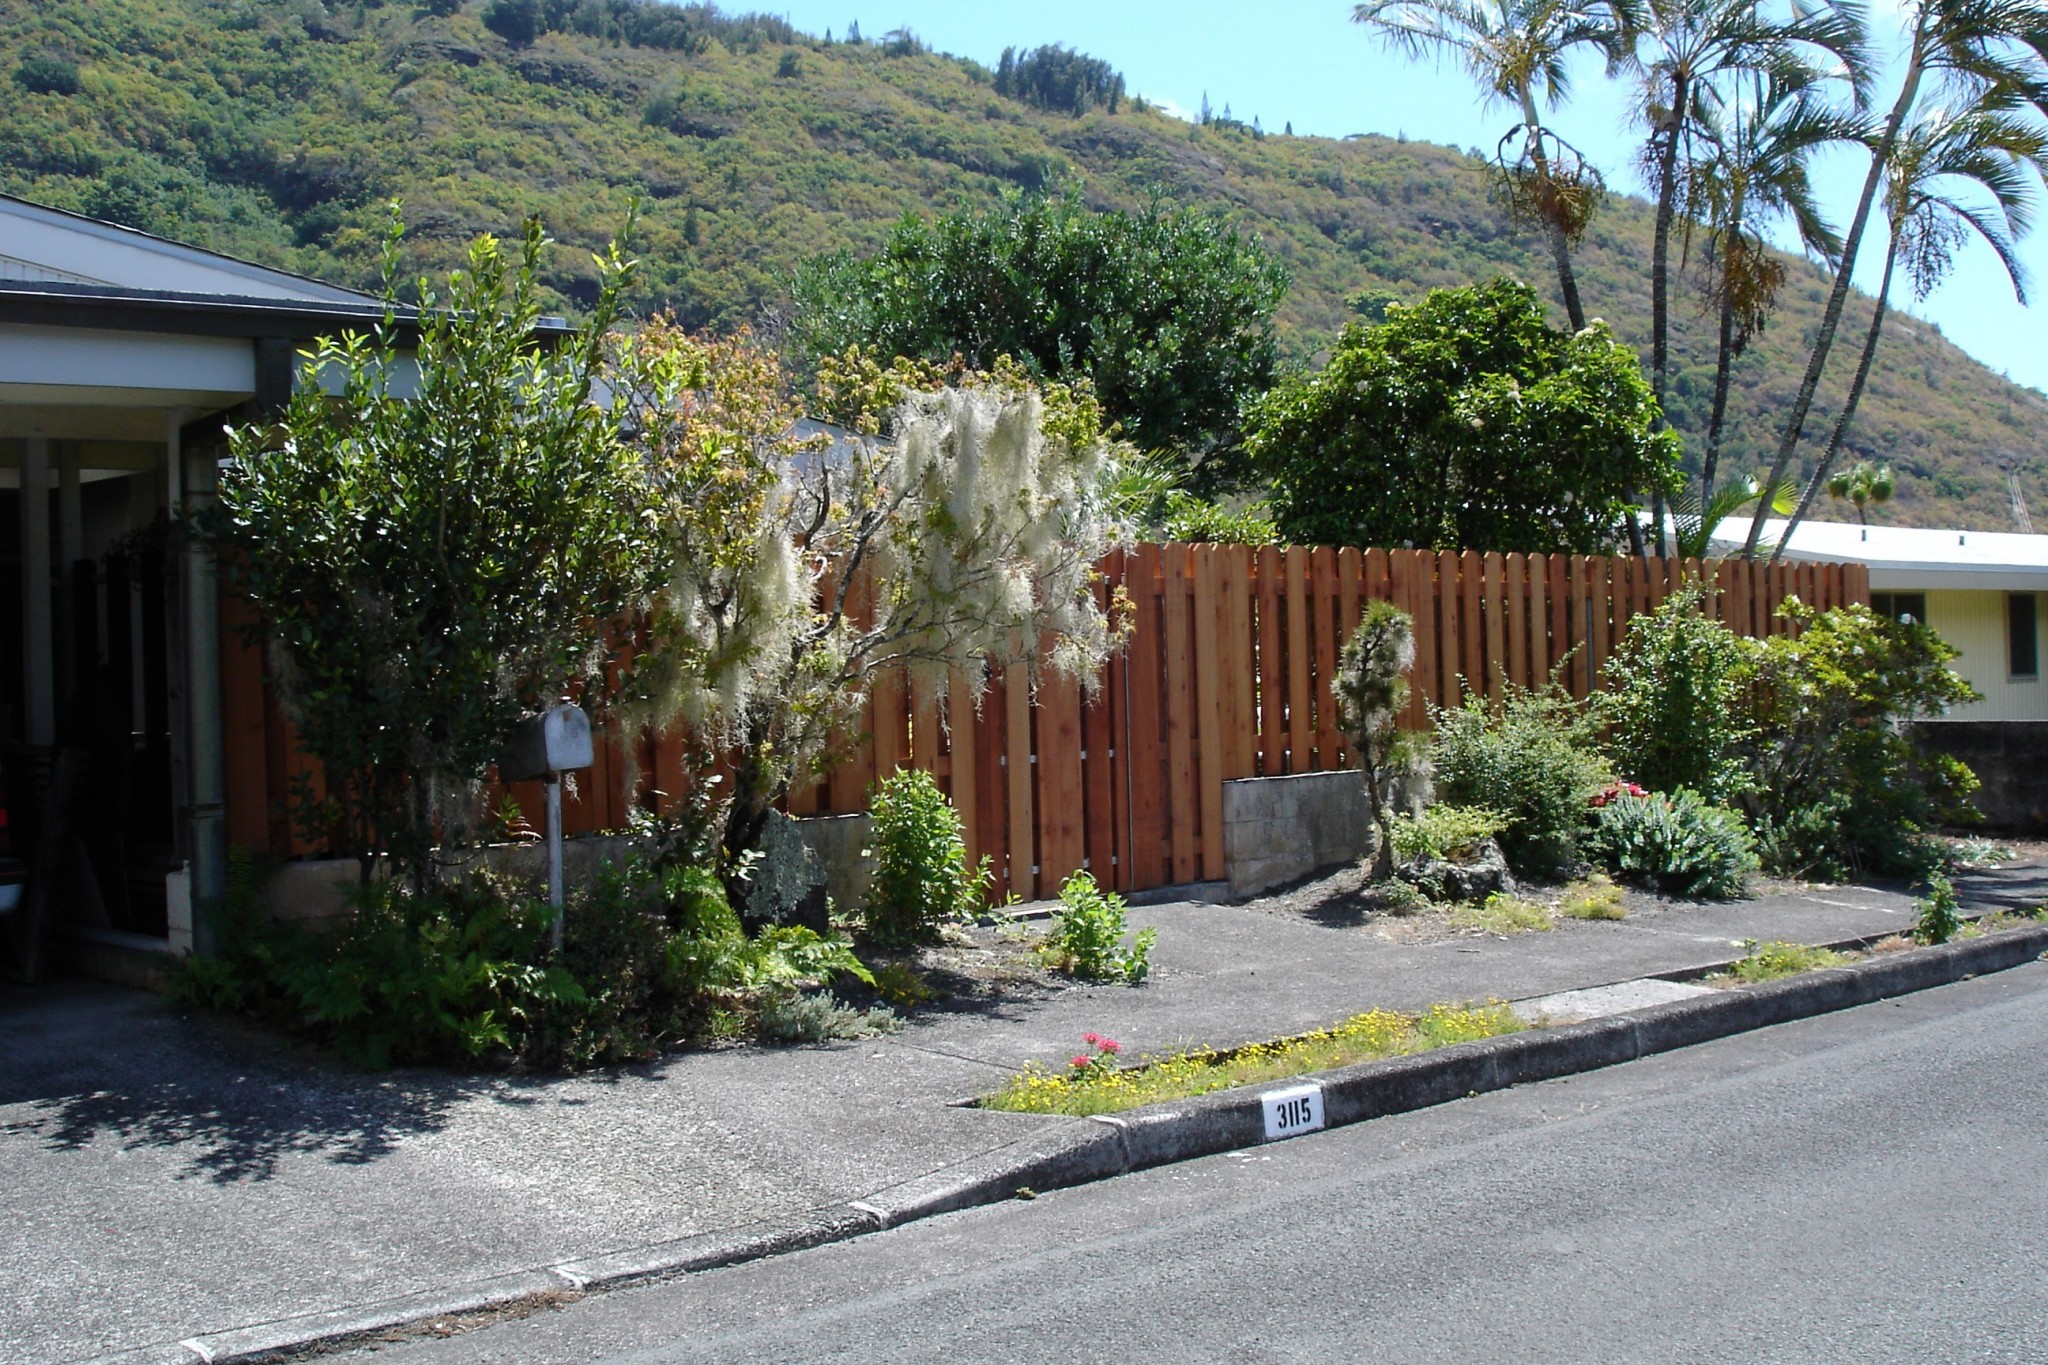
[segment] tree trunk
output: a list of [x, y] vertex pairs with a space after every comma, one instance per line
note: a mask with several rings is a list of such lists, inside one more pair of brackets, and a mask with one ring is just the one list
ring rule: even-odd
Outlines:
[[1651, 271], [1652, 297], [1652, 385], [1661, 410], [1667, 399], [1669, 304], [1669, 240], [1675, 216], [1676, 166], [1680, 138], [1689, 92], [1684, 76], [1673, 76], [1672, 101], [1657, 158], [1657, 200], [1654, 219]]
[[[1723, 259], [1724, 276], [1719, 313], [1715, 383], [1702, 467], [1701, 506], [1703, 512], [1712, 495], [1716, 478], [1734, 354], [1733, 333], [1734, 310], [1725, 275], [1726, 263]], [[1731, 233], [1740, 233], [1739, 210], [1731, 224]]]
[[[1840, 262], [1809, 361], [1765, 485], [1774, 488], [1785, 477], [1804, 430], [1804, 424], [1828, 358], [1852, 282], [1856, 259], [1884, 171], [1897, 141], [1902, 126], [1914, 103], [1924, 72], [1925, 32], [1916, 31], [1902, 88], [1875, 148], [1854, 216], [1843, 241]], [[1770, 499], [1760, 499], [1742, 553], [1752, 560], [1770, 509]]]
[[[1781, 557], [1794, 529], [1806, 516], [1839, 453], [1853, 419], [1873, 363], [1887, 311], [1887, 302], [1895, 268], [1898, 243], [1894, 233], [1888, 246], [1884, 270], [1871, 321], [1848, 395], [1832, 431], [1829, 444], [1771, 557], [1774, 564]], [[1867, 525], [1862, 506], [1858, 504], [1859, 519]]]
[[1376, 833], [1377, 843], [1369, 876], [1372, 882], [1386, 882], [1394, 876], [1393, 850], [1391, 840], [1391, 822], [1380, 788], [1380, 775], [1377, 769], [1361, 756], [1362, 769], [1370, 820]]
[[[1570, 256], [1570, 243], [1562, 227], [1547, 214], [1544, 219], [1545, 234], [1553, 256], [1558, 276], [1560, 291], [1570, 326], [1575, 333], [1585, 328], [1586, 320]], [[1545, 184], [1552, 184], [1548, 159], [1542, 145], [1543, 129], [1531, 89], [1525, 86], [1519, 93], [1524, 122], [1527, 154]]]

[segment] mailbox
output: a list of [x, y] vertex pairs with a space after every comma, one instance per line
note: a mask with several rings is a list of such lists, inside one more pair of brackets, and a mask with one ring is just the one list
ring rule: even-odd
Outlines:
[[590, 719], [580, 707], [565, 701], [517, 722], [499, 764], [501, 778], [510, 782], [544, 778], [550, 773], [588, 768], [595, 762]]

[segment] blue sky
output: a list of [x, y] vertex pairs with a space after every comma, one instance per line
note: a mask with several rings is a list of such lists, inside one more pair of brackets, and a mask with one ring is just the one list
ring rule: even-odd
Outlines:
[[[1187, 0], [1171, 5], [1148, 0], [1044, 0], [1013, 6], [922, 0], [804, 0], [773, 7], [805, 32], [843, 37], [854, 20], [869, 40], [905, 26], [936, 48], [993, 65], [1006, 45], [1025, 47], [1057, 42], [1107, 60], [1125, 75], [1131, 91], [1184, 111], [1197, 109], [1205, 94], [1214, 107], [1277, 132], [1290, 122], [1297, 134], [1397, 133], [1465, 148], [1492, 147], [1514, 118], [1502, 107], [1482, 107], [1471, 82], [1455, 64], [1414, 63], [1390, 53], [1348, 18], [1351, 6], [1341, 0], [1269, 0], [1254, 6]], [[1971, 355], [2020, 382], [2048, 392], [2048, 304], [2021, 307], [1991, 252], [1973, 243], [1944, 284], [1924, 304], [1894, 299], [1932, 322]], [[1617, 189], [1641, 191], [1633, 163], [1639, 135], [1630, 125], [1630, 88], [1605, 79], [1596, 62], [1578, 73], [1572, 100], [1552, 119], [1560, 133], [1588, 154]], [[1861, 158], [1843, 154], [1820, 167], [1820, 177], [1838, 223], [1847, 219], [1865, 168]], [[2048, 224], [2022, 245], [2034, 293], [2048, 299]], [[1874, 230], [1866, 244], [1858, 280], [1874, 287], [1882, 259], [1881, 234]], [[1883, 0], [1872, 6], [1874, 29], [1888, 36], [1892, 10]]]

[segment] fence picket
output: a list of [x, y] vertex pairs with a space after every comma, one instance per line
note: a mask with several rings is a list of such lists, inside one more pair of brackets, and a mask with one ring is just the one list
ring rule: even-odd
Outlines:
[[1194, 547], [1192, 607], [1194, 648], [1196, 788], [1202, 879], [1217, 880], [1224, 876], [1222, 841], [1222, 783], [1224, 779], [1224, 729], [1227, 712], [1224, 706], [1218, 618], [1221, 596], [1215, 546], [1205, 545]]
[[1481, 667], [1484, 673], [1486, 696], [1497, 701], [1508, 678], [1508, 660], [1506, 652], [1506, 621], [1507, 601], [1504, 590], [1504, 560], [1499, 552], [1487, 552], [1483, 559], [1485, 629], [1485, 659]]

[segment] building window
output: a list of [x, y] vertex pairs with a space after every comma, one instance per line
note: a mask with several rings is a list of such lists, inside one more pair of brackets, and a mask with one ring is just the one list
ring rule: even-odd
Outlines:
[[2038, 637], [2036, 595], [2032, 593], [2009, 593], [2008, 598], [2009, 675], [2014, 678], [2032, 679], [2038, 676]]
[[1924, 592], [1873, 592], [1871, 596], [1872, 609], [1875, 614], [1888, 620], [1904, 621], [1908, 620], [1922, 625], [1927, 621], [1926, 597]]

